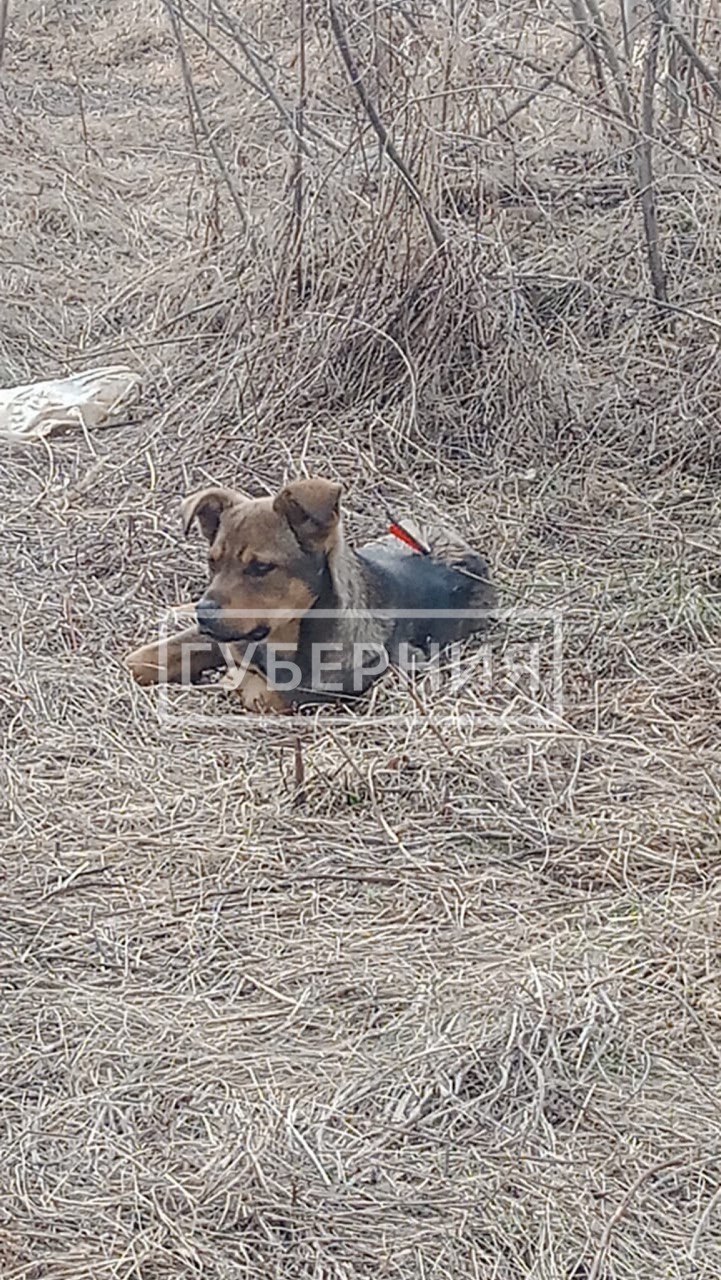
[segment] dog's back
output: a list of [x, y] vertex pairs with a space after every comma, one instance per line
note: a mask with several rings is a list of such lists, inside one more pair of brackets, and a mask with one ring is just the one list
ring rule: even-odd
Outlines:
[[392, 538], [368, 545], [358, 552], [359, 559], [371, 568], [371, 607], [393, 609], [397, 614], [392, 636], [394, 648], [404, 642], [425, 650], [432, 644], [442, 646], [484, 630], [495, 603], [495, 594], [490, 581], [488, 566], [481, 556], [459, 543], [439, 551], [432, 543], [428, 556], [406, 550]]

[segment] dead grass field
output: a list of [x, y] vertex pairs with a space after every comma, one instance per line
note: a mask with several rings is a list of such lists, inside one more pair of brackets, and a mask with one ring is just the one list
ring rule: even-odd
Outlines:
[[[143, 371], [143, 394], [118, 427], [2, 452], [3, 783], [0, 1272], [4, 1280], [233, 1280], [237, 1277], [539, 1280], [700, 1280], [721, 1275], [720, 503], [721, 299], [719, 99], [695, 65], [660, 39], [651, 148], [661, 251], [671, 307], [653, 303], [634, 152], [653, 23], [642, 3], [634, 54], [627, 59], [615, 9], [605, 29], [626, 83], [633, 130], [623, 122], [603, 34], [595, 40], [603, 92], [566, 6], [474, 0], [454, 12], [436, 3], [338, 9], [369, 89], [447, 243], [440, 253], [372, 130], [339, 60], [324, 6], [308, 6], [303, 60], [299, 5], [185, 3], [184, 44], [197, 107], [194, 137], [173, 28], [160, 0], [63, 0], [61, 7], [11, 0], [0, 82], [0, 385], [123, 360]], [[563, 612], [564, 720], [554, 723], [503, 673], [509, 645], [533, 634], [512, 622], [494, 638], [494, 687], [480, 696], [385, 685], [353, 724], [326, 713], [296, 729], [241, 716], [213, 722], [214, 690], [173, 693], [174, 727], [158, 719], [156, 696], [131, 688], [119, 661], [172, 603], [192, 597], [204, 579], [203, 548], [179, 537], [180, 493], [210, 480], [269, 489], [306, 468], [343, 479], [351, 534], [378, 533], [388, 505], [419, 518], [445, 512], [488, 553], [508, 607]], [[718, 11], [707, 0], [676, 15], [708, 70], [721, 65]], [[306, 66], [302, 162], [292, 125]], [[296, 786], [297, 739], [306, 769], [301, 796]]]

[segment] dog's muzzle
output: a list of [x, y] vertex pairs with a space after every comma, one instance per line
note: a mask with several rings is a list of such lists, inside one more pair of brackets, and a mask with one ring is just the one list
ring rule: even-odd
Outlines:
[[210, 599], [202, 598], [196, 606], [196, 617], [200, 631], [220, 641], [235, 642], [262, 642], [270, 633], [270, 627], [263, 625], [257, 626], [246, 632], [234, 629], [232, 611], [227, 612], [216, 602]]

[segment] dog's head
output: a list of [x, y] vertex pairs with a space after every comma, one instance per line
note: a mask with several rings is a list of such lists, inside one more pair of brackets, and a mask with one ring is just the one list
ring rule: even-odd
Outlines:
[[303, 479], [288, 484], [275, 498], [250, 498], [230, 489], [209, 488], [186, 497], [180, 509], [186, 534], [195, 519], [209, 544], [209, 584], [196, 609], [200, 629], [221, 642], [266, 641], [308, 612], [320, 595], [328, 568], [328, 562], [341, 537], [339, 503], [341, 486], [323, 479]]

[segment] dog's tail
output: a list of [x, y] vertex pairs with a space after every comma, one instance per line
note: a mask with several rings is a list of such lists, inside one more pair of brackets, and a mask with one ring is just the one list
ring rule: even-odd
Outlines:
[[458, 559], [451, 562], [454, 570], [467, 579], [469, 600], [474, 606], [492, 612], [497, 608], [498, 602], [497, 593], [491, 577], [489, 566], [484, 558], [473, 550], [464, 554]]

